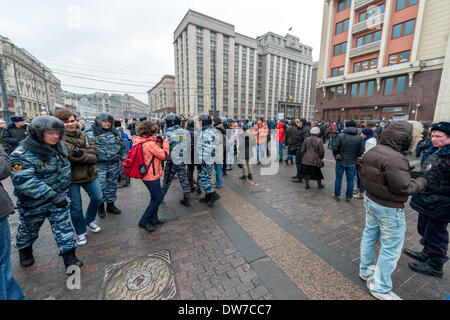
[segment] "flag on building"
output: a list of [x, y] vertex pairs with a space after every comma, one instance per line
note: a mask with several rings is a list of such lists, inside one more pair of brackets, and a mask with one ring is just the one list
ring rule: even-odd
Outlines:
[[292, 27], [287, 31], [291, 31], [293, 28]]

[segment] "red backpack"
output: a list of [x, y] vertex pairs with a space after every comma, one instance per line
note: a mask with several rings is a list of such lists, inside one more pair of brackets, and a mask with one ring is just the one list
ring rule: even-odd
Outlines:
[[128, 152], [127, 157], [123, 161], [124, 172], [128, 177], [136, 179], [141, 179], [148, 173], [148, 168], [145, 164], [144, 154], [143, 149], [143, 142], [132, 147]]

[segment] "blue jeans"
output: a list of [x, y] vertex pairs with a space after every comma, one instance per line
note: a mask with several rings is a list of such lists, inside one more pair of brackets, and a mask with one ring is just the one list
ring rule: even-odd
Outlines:
[[[374, 202], [365, 195], [364, 203], [366, 214], [366, 223], [361, 242], [360, 253], [361, 260], [360, 267], [360, 273], [366, 277], [374, 276], [374, 280], [370, 286], [370, 290], [379, 293], [386, 293], [392, 290], [392, 281], [391, 276], [395, 269], [402, 250], [406, 228], [404, 209], [400, 208], [391, 208], [380, 205]], [[377, 261], [375, 258], [375, 247], [379, 240], [381, 246]]]
[[360, 193], [363, 194], [365, 193], [365, 189], [364, 188], [361, 184], [360, 179], [360, 169], [359, 169], [357, 170], [356, 171], [356, 177], [357, 183], [357, 187]]
[[144, 213], [139, 222], [140, 225], [153, 225], [159, 223], [158, 214], [158, 210], [159, 206], [163, 200], [163, 196], [160, 179], [152, 181], [143, 181], [150, 193], [151, 199], [150, 203], [146, 209]]
[[328, 148], [331, 148], [333, 146], [334, 140], [335, 138], [331, 136], [329, 138]]
[[257, 161], [260, 162], [262, 157], [266, 157], [267, 155], [267, 143], [263, 143], [261, 144], [257, 144]]
[[279, 160], [283, 160], [283, 156], [284, 142], [277, 142], [279, 154]]
[[25, 300], [24, 296], [21, 289], [15, 280], [12, 275], [12, 268], [10, 254], [11, 245], [10, 230], [8, 219], [8, 217], [0, 218], [0, 300]]
[[[70, 208], [70, 212], [72, 223], [74, 227], [75, 231], [78, 235], [86, 234], [86, 226], [95, 220], [99, 207], [103, 200], [103, 196], [101, 186], [98, 179], [96, 179], [88, 183], [75, 184], [71, 184], [69, 190], [69, 196], [71, 200]], [[86, 212], [86, 216], [83, 215], [82, 201], [81, 197], [80, 188], [81, 187], [89, 194], [90, 202]]]
[[216, 180], [215, 184], [216, 188], [222, 188], [222, 183], [223, 169], [222, 164], [214, 164], [215, 174]]
[[351, 200], [353, 196], [354, 180], [355, 173], [356, 169], [356, 165], [352, 164], [345, 164], [341, 162], [336, 162], [336, 167], [335, 172], [336, 176], [335, 183], [335, 188], [334, 193], [336, 198], [340, 198], [341, 190], [342, 185], [344, 172], [346, 173], [347, 187], [346, 194], [346, 198]]

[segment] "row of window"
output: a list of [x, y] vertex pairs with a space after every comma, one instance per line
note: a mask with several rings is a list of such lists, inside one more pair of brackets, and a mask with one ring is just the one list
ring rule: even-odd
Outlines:
[[[373, 96], [376, 83], [375, 80], [370, 81], [355, 83], [351, 84], [351, 98], [360, 98], [369, 97]], [[385, 79], [385, 86], [384, 95], [389, 95], [400, 94], [404, 93], [406, 82], [407, 75]], [[338, 100], [343, 99], [344, 95], [343, 85], [328, 88], [329, 90], [329, 100]]]
[[358, 37], [356, 41], [356, 47], [358, 47], [381, 40], [381, 31], [377, 31], [373, 33]]

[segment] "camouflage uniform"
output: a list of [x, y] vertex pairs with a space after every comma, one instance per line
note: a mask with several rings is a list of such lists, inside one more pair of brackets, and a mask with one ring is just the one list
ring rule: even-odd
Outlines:
[[[11, 155], [11, 177], [14, 188], [14, 194], [18, 199], [17, 203], [19, 214], [19, 224], [15, 248], [22, 249], [30, 246], [37, 240], [38, 236], [39, 230], [46, 218], [48, 218], [61, 255], [77, 247], [74, 237], [74, 232], [69, 220], [69, 205], [61, 209], [57, 208], [51, 201], [51, 198], [57, 194], [64, 196], [69, 203], [68, 191], [71, 181], [71, 165], [67, 157], [67, 150], [63, 144], [59, 141], [56, 153], [52, 147], [54, 154], [45, 159], [33, 150], [33, 152], [23, 145], [20, 145]], [[37, 142], [33, 142], [39, 148], [50, 148]]]
[[96, 166], [97, 168], [99, 181], [101, 185], [103, 194], [103, 202], [112, 203], [116, 201], [117, 197], [117, 187], [120, 170], [120, 164], [119, 162], [126, 158], [127, 154], [126, 147], [119, 133], [114, 127], [109, 130], [104, 130], [97, 127], [95, 123], [85, 132], [96, 145], [98, 150], [98, 156]]
[[167, 192], [175, 175], [179, 177], [180, 184], [183, 189], [184, 197], [189, 199], [190, 195], [190, 188], [187, 176], [186, 165], [184, 159], [188, 150], [188, 138], [189, 133], [181, 128], [178, 124], [169, 128], [164, 132], [169, 142], [170, 148], [170, 157], [166, 164], [164, 171], [164, 177], [162, 185], [163, 199]]
[[215, 190], [212, 185], [212, 179], [211, 181], [212, 172], [212, 168], [215, 161], [215, 156], [217, 152], [218, 148], [218, 134], [221, 134], [212, 126], [208, 126], [202, 129], [197, 138], [197, 146], [196, 146], [199, 158], [202, 164], [202, 168], [198, 175], [197, 181], [199, 186], [208, 194], [215, 192]]

